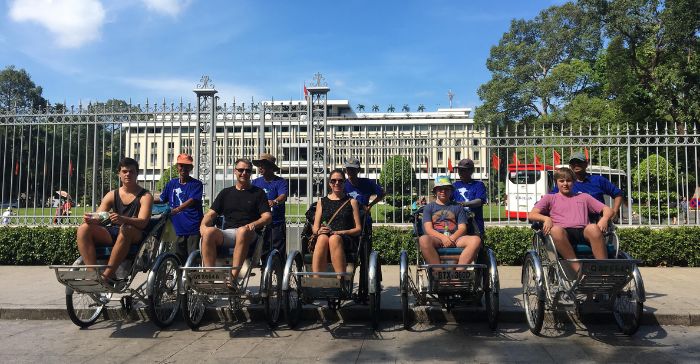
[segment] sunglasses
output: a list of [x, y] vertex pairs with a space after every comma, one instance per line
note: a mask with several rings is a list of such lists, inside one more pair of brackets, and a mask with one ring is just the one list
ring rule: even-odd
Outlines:
[[250, 174], [252, 173], [252, 169], [241, 168], [237, 168], [235, 169], [238, 173], [242, 174], [245, 173]]
[[330, 184], [340, 184], [344, 182], [346, 180], [342, 179], [330, 179]]

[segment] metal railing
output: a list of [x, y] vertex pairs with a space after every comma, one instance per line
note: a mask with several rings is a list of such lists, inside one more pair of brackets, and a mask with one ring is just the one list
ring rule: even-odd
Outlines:
[[[234, 103], [220, 103], [214, 113], [212, 171], [215, 193], [234, 182], [233, 161], [238, 157], [255, 158], [262, 151], [277, 155], [281, 176], [289, 180], [290, 194], [286, 208], [288, 220], [293, 223], [301, 223], [309, 202], [323, 191], [321, 171], [341, 167], [347, 157], [359, 157], [363, 165], [362, 175], [380, 182], [388, 193], [385, 200], [373, 208], [372, 215], [376, 223], [407, 224], [417, 201], [424, 197], [430, 202], [433, 177], [447, 173], [455, 180], [459, 174], [447, 170], [463, 158], [474, 159], [477, 169], [474, 177], [486, 183], [489, 202], [483, 207], [486, 224], [519, 224], [523, 215], [539, 197], [553, 187], [551, 172], [558, 165], [565, 164], [574, 152], [587, 153], [593, 173], [602, 174], [623, 189], [625, 200], [619, 218], [622, 224], [651, 226], [698, 224], [698, 147], [700, 140], [698, 125], [664, 123], [572, 129], [565, 125], [516, 126], [501, 128], [474, 125], [472, 119], [457, 119], [445, 128], [435, 126], [416, 113], [381, 124], [343, 117], [344, 125], [354, 125], [352, 131], [335, 125], [331, 116], [321, 138], [316, 130], [313, 143], [308, 142], [308, 107], [303, 101]], [[115, 166], [124, 155], [139, 160], [143, 186], [159, 193], [157, 181], [163, 176], [175, 178], [172, 167], [179, 152], [194, 154], [203, 141], [197, 139], [197, 115], [191, 104], [152, 104], [142, 105], [92, 105], [49, 110], [45, 112], [0, 114], [0, 159], [5, 167], [0, 176], [0, 209], [5, 212], [2, 223], [16, 225], [77, 225], [82, 219], [83, 213], [95, 210], [105, 194], [119, 185]], [[419, 119], [426, 128], [414, 127]], [[325, 148], [325, 155], [318, 160], [319, 151]], [[318, 140], [325, 140], [325, 145], [318, 145]]]

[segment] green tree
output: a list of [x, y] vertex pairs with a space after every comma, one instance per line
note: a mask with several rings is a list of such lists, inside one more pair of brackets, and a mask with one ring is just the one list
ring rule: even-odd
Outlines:
[[387, 107], [387, 112], [393, 113], [393, 111], [394, 113], [396, 109], [395, 108], [393, 105], [394, 104], [390, 104], [388, 108]]
[[425, 106], [423, 104], [419, 104], [418, 108], [417, 106], [417, 111], [420, 112], [424, 112], [425, 110]]
[[371, 108], [372, 112], [379, 112], [379, 106], [375, 104], [371, 106], [373, 107]]
[[483, 104], [476, 109], [475, 120], [480, 123], [495, 122], [502, 125], [523, 121], [547, 120], [549, 116], [559, 110], [575, 96], [596, 87], [593, 77], [592, 67], [601, 46], [600, 26], [596, 19], [575, 4], [567, 3], [560, 6], [554, 6], [544, 10], [533, 20], [513, 20], [509, 30], [491, 50], [486, 66], [492, 73], [492, 79], [479, 88], [478, 92]]
[[386, 160], [382, 167], [381, 173], [379, 178], [379, 182], [388, 193], [411, 193], [411, 186], [415, 186], [415, 175], [410, 161], [405, 156], [392, 156]]
[[633, 171], [633, 183], [634, 187], [646, 191], [648, 186], [651, 191], [664, 190], [668, 187], [675, 188], [678, 176], [678, 172], [673, 164], [669, 163], [665, 158], [659, 155], [653, 154], [642, 161]]
[[408, 104], [404, 104], [402, 107], [402, 111], [407, 113], [410, 112], [410, 108]]
[[176, 178], [178, 177], [177, 166], [176, 164], [163, 171], [160, 178], [157, 182], [155, 186], [156, 191], [161, 192], [162, 192], [167, 184], [171, 179]]
[[23, 69], [17, 70], [12, 64], [0, 72], [0, 112], [25, 112], [29, 110], [45, 110], [47, 102], [42, 96], [43, 89], [32, 81], [31, 76]]
[[360, 112], [364, 112], [365, 108], [365, 105], [363, 104], [359, 104], [356, 106], [356, 110]]

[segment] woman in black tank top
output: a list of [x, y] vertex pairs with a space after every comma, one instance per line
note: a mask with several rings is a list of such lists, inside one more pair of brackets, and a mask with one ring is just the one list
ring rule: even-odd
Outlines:
[[357, 240], [361, 232], [358, 202], [344, 194], [345, 175], [342, 170], [333, 170], [330, 175], [330, 192], [328, 196], [321, 199], [317, 206], [314, 221], [313, 232], [318, 236], [313, 253], [312, 268], [314, 272], [327, 272], [329, 253], [334, 272], [344, 272], [346, 268], [346, 251], [352, 251], [356, 249]]

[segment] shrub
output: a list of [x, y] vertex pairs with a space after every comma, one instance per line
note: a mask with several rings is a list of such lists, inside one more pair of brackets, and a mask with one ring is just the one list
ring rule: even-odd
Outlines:
[[0, 232], [0, 264], [26, 265], [71, 264], [79, 256], [75, 242], [76, 228], [40, 227], [1, 227]]

